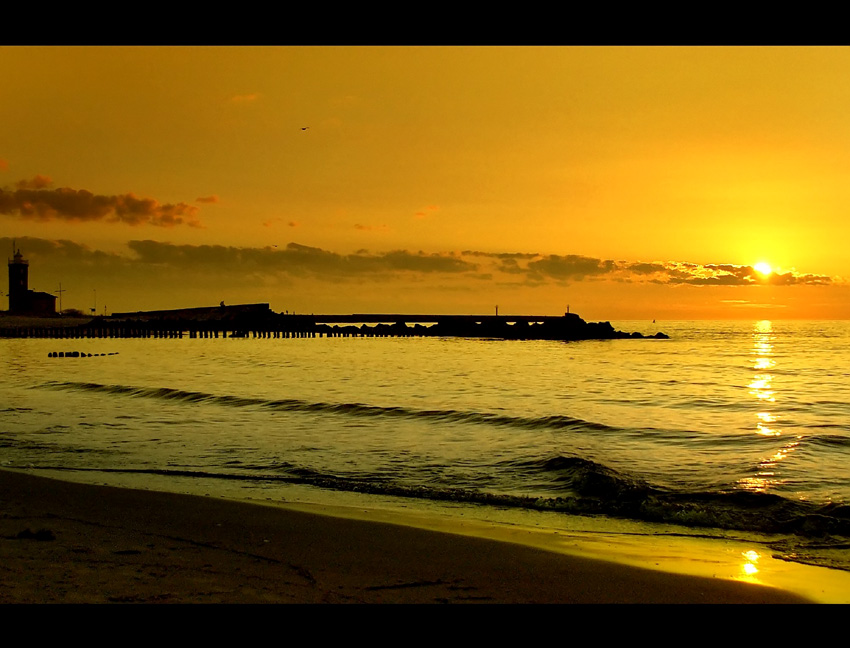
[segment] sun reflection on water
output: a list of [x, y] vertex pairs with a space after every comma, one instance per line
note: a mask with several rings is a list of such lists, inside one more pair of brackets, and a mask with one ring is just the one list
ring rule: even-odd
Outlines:
[[757, 551], [751, 550], [741, 553], [745, 560], [741, 567], [744, 576], [751, 577], [758, 573], [759, 571], [757, 563], [761, 556]]
[[[753, 352], [754, 360], [753, 369], [759, 372], [755, 374], [748, 386], [751, 394], [765, 404], [765, 408], [770, 404], [775, 403], [775, 393], [772, 387], [774, 375], [768, 372], [777, 365], [773, 357], [774, 338], [772, 322], [768, 320], [763, 320], [755, 323], [753, 335]], [[772, 412], [763, 410], [757, 413], [757, 433], [764, 436], [777, 436], [782, 432], [768, 425], [776, 422], [777, 418]]]
[[763, 436], [780, 436], [781, 431], [770, 426], [778, 420], [775, 415], [770, 412], [763, 411], [756, 414], [758, 420], [756, 424], [757, 428], [756, 433]]
[[[755, 323], [753, 331], [752, 368], [756, 372], [748, 385], [750, 394], [758, 400], [759, 406], [756, 416], [755, 433], [760, 436], [769, 438], [782, 436], [782, 430], [778, 427], [779, 417], [774, 408], [776, 401], [776, 393], [773, 387], [774, 376], [771, 372], [777, 364], [774, 358], [774, 334], [772, 322], [767, 319]], [[755, 475], [739, 480], [738, 486], [746, 490], [764, 493], [779, 481], [777, 466], [787, 455], [797, 447], [798, 442], [794, 441], [787, 444], [759, 462], [758, 469]]]

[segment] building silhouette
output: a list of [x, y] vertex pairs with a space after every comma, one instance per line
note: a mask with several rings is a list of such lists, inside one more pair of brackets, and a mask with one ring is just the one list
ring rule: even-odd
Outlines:
[[39, 292], [28, 289], [28, 261], [23, 257], [19, 248], [8, 263], [9, 273], [9, 314], [18, 315], [56, 315], [56, 296], [49, 293]]

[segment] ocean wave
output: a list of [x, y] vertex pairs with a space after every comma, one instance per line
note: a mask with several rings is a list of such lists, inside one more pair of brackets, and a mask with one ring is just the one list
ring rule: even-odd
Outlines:
[[[137, 472], [175, 477], [204, 478], [274, 484], [301, 484], [329, 490], [584, 515], [600, 515], [700, 528], [788, 535], [798, 538], [834, 544], [836, 538], [850, 539], [850, 506], [814, 503], [773, 494], [712, 486], [701, 490], [688, 487], [659, 486], [640, 476], [584, 457], [563, 453], [496, 466], [502, 474], [517, 471], [523, 473], [519, 480], [499, 479], [502, 489], [470, 474], [454, 485], [405, 471], [334, 471], [282, 461], [222, 464], [221, 470], [135, 468], [94, 468], [111, 472]], [[316, 413], [331, 416], [418, 420], [431, 422], [505, 426], [536, 430], [591, 430], [614, 436], [635, 433], [665, 436], [673, 431], [649, 428], [619, 428], [562, 415], [530, 417], [449, 409], [420, 409], [405, 407], [385, 407], [360, 403], [333, 403], [291, 399], [264, 399], [163, 388], [76, 382], [48, 382], [39, 386], [50, 389], [91, 392], [182, 403], [276, 411]], [[850, 444], [848, 438], [838, 430], [813, 435], [809, 440], [816, 445], [845, 448]], [[427, 473], [438, 476], [446, 466], [428, 464]], [[726, 443], [725, 439], [710, 435], [712, 444]], [[751, 443], [763, 443], [762, 437], [745, 438]], [[703, 441], [691, 434], [688, 443]]]
[[[171, 468], [71, 468], [41, 465], [45, 469], [144, 474], [201, 479], [307, 485], [330, 490], [454, 503], [462, 503], [580, 515], [599, 515], [694, 528], [784, 535], [827, 546], [847, 544], [850, 537], [850, 505], [834, 503], [822, 505], [786, 498], [776, 494], [741, 490], [675, 491], [653, 485], [639, 478], [580, 457], [557, 456], [525, 465], [562, 481], [568, 486], [559, 496], [529, 496], [501, 493], [466, 487], [447, 487], [433, 484], [407, 483], [384, 474], [335, 474], [283, 461], [268, 465], [243, 465], [236, 471], [212, 471]], [[841, 568], [850, 570], [850, 564]]]
[[[850, 448], [850, 436], [838, 434], [817, 434], [808, 436], [804, 441], [809, 444], [829, 447]], [[821, 429], [838, 429], [850, 432], [850, 428], [845, 425], [831, 425], [822, 424], [814, 426], [806, 426]]]
[[70, 382], [47, 382], [38, 386], [52, 389], [75, 390], [144, 398], [148, 398], [197, 404], [204, 403], [232, 407], [252, 407], [275, 411], [316, 413], [360, 417], [398, 418], [439, 422], [482, 424], [533, 429], [563, 430], [578, 429], [585, 431], [612, 432], [623, 433], [626, 429], [563, 415], [553, 415], [538, 417], [521, 417], [490, 413], [455, 410], [424, 410], [395, 406], [382, 406], [359, 403], [338, 403], [316, 402], [294, 399], [264, 399], [226, 395], [216, 395], [161, 387], [153, 388]]

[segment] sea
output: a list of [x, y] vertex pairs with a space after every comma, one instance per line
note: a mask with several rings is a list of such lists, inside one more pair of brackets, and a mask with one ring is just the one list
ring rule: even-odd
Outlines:
[[[575, 342], [425, 337], [0, 339], [0, 466], [80, 481], [276, 502], [302, 502], [439, 511], [505, 522], [540, 519], [550, 526], [577, 519], [630, 523], [650, 534], [662, 529], [705, 537], [757, 539], [779, 558], [850, 571], [850, 321], [732, 320], [728, 321], [611, 321], [617, 331], [669, 334], [669, 339], [625, 339]], [[81, 357], [53, 357], [75, 351]]]

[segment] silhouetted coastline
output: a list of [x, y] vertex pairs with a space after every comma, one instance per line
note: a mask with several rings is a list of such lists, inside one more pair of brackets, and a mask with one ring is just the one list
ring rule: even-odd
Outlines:
[[0, 316], [0, 337], [45, 337], [68, 338], [117, 337], [290, 337], [453, 337], [519, 340], [554, 340], [567, 341], [636, 338], [669, 339], [666, 334], [659, 332], [653, 335], [615, 330], [609, 322], [587, 322], [573, 312], [561, 316], [429, 315], [377, 314], [327, 315], [276, 313], [265, 304], [226, 305], [217, 307], [117, 313], [110, 316], [82, 318]]

